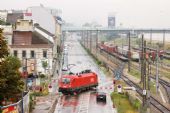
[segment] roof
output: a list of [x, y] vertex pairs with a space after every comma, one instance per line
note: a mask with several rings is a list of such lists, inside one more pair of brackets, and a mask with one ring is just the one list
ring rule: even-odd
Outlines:
[[32, 35], [32, 44], [41, 44], [39, 43], [44, 44], [52, 44], [52, 42], [50, 41], [42, 35], [39, 33], [35, 31], [34, 31]]
[[[12, 31], [14, 32], [13, 39], [18, 40], [20, 41], [18, 42], [17, 40], [17, 43], [14, 43], [10, 46], [13, 47], [17, 47], [21, 48], [19, 47], [28, 48], [26, 47], [30, 48], [30, 46], [33, 46], [33, 48], [39, 47], [43, 46], [41, 47], [46, 47], [48, 48], [53, 46], [53, 43], [41, 34], [35, 31], [31, 32], [33, 31]], [[25, 40], [27, 38], [32, 38], [27, 41], [30, 41], [24, 44], [26, 45], [23, 45], [22, 40]], [[18, 35], [22, 35], [23, 37], [19, 39], [17, 38], [19, 38]], [[16, 34], [15, 36], [15, 32], [17, 32]], [[29, 36], [28, 34], [29, 32]], [[27, 34], [24, 34], [25, 33]]]
[[36, 28], [38, 28], [40, 30], [53, 37], [54, 36], [56, 36], [43, 28], [39, 26], [36, 26]]

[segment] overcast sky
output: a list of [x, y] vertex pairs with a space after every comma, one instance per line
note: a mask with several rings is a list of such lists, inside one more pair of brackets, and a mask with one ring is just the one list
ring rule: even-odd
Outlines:
[[82, 24], [86, 22], [90, 22], [95, 21], [105, 26], [107, 25], [107, 17], [110, 12], [114, 12], [116, 16], [116, 25], [119, 26], [121, 22], [123, 27], [154, 28], [159, 28], [157, 27], [166, 28], [170, 28], [170, 0], [1, 0], [0, 7], [0, 9], [25, 9], [28, 7], [32, 6], [36, 6], [42, 4], [46, 7], [58, 8], [62, 10], [62, 15], [64, 19], [68, 22], [71, 22], [77, 24]]

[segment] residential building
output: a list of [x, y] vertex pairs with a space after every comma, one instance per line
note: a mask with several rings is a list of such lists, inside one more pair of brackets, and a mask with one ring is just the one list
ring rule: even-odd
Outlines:
[[23, 11], [22, 10], [16, 11], [18, 10], [10, 10], [12, 11], [8, 11], [6, 22], [11, 24], [14, 25], [17, 21], [19, 19], [23, 19]]
[[7, 15], [8, 11], [6, 10], [0, 10], [0, 20], [6, 21], [7, 17]]
[[[36, 26], [33, 25], [33, 21], [29, 20], [18, 20], [15, 25], [15, 30], [13, 31], [12, 44], [10, 45], [11, 49], [10, 50], [13, 55], [18, 57], [22, 62], [22, 67], [21, 71], [24, 72], [25, 70], [26, 69], [28, 73], [32, 73], [36, 74], [41, 73], [47, 74], [51, 74], [52, 69], [53, 53], [53, 34], [50, 33], [41, 27], [36, 25]], [[43, 62], [47, 62], [48, 66], [47, 67], [43, 67]]]
[[42, 6], [36, 6], [27, 8], [26, 12], [24, 14], [24, 19], [33, 20], [33, 22], [39, 24], [39, 26], [40, 26], [47, 31], [54, 35], [53, 39], [54, 43], [52, 44], [54, 44], [53, 49], [53, 68], [52, 72], [53, 74], [51, 75], [57, 75], [60, 69], [58, 68], [62, 67], [60, 65], [60, 58], [61, 60], [60, 51], [62, 41], [61, 36], [61, 30], [62, 20], [60, 16], [61, 16], [61, 12], [59, 9], [58, 11], [54, 9], [48, 8], [45, 7], [41, 5]]
[[27, 19], [32, 20], [33, 20], [34, 23], [38, 23], [41, 27], [53, 34], [55, 34], [56, 30], [56, 25], [55, 27], [56, 22], [56, 18], [57, 16], [61, 16], [61, 10], [57, 9], [59, 10], [56, 9], [48, 8], [41, 5], [42, 6], [35, 6], [27, 8], [26, 12], [24, 14], [24, 19], [29, 20]]

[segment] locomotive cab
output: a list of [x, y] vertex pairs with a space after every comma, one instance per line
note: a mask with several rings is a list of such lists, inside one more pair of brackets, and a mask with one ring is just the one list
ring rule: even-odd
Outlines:
[[70, 84], [70, 78], [62, 78], [62, 84]]

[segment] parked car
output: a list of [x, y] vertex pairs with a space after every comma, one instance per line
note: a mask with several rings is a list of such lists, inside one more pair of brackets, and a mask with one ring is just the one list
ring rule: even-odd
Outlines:
[[96, 101], [99, 102], [105, 102], [106, 104], [106, 97], [107, 97], [105, 92], [97, 92], [96, 95]]

